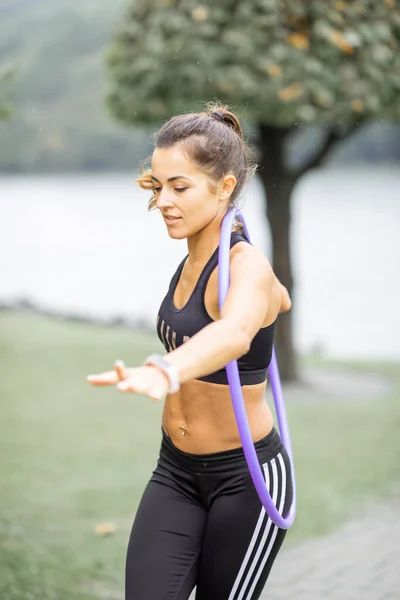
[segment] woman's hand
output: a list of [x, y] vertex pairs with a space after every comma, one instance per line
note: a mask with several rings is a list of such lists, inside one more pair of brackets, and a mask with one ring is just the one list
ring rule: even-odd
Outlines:
[[89, 383], [95, 386], [101, 386], [116, 385], [117, 391], [128, 392], [132, 392], [145, 395], [154, 401], [158, 401], [165, 397], [168, 391], [169, 385], [168, 378], [158, 368], [151, 366], [143, 366], [136, 368], [126, 368], [121, 361], [117, 361], [114, 365], [114, 370], [95, 375], [89, 375], [87, 379]]

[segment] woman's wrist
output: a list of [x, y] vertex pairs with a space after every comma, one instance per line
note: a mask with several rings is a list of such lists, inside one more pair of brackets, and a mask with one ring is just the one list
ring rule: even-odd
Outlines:
[[161, 372], [168, 382], [168, 393], [171, 394], [176, 393], [180, 388], [180, 384], [178, 371], [176, 367], [167, 360], [167, 359], [156, 354], [153, 354], [147, 358], [144, 362], [144, 366], [150, 366], [154, 367]]

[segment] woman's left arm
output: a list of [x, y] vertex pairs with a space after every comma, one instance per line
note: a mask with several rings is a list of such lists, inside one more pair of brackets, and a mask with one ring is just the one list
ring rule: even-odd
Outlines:
[[220, 319], [206, 326], [181, 346], [165, 355], [165, 359], [176, 367], [181, 385], [193, 378], [198, 378], [217, 371], [233, 360], [238, 358], [248, 352], [252, 340], [262, 325], [268, 310], [268, 300], [275, 278], [272, 268], [268, 261], [263, 255], [254, 252], [233, 252], [230, 258], [230, 285], [226, 299], [221, 310]]

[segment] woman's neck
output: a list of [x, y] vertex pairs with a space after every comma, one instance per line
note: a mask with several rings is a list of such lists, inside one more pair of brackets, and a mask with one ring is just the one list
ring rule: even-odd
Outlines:
[[188, 254], [189, 254], [188, 262], [192, 267], [203, 266], [208, 261], [210, 257], [219, 245], [220, 239], [220, 235], [221, 223], [212, 222], [199, 232], [187, 239]]

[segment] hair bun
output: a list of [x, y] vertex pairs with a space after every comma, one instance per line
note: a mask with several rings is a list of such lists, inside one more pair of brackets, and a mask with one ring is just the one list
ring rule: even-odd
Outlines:
[[223, 107], [218, 106], [216, 107], [211, 107], [209, 112], [210, 116], [224, 123], [228, 126], [232, 128], [239, 136], [242, 140], [244, 138], [242, 128], [240, 122], [238, 118], [235, 114]]
[[211, 114], [211, 116], [223, 122], [225, 122], [224, 116], [217, 111], [212, 111]]

